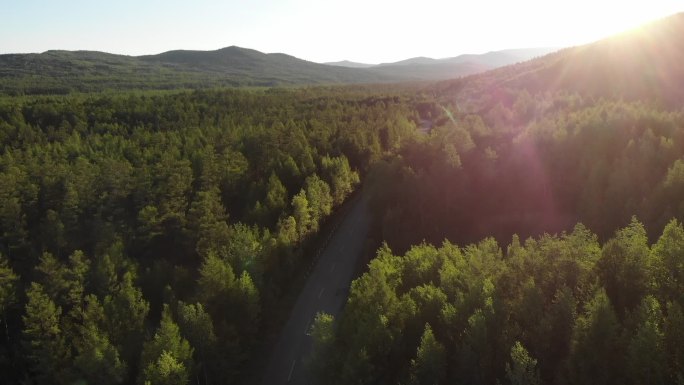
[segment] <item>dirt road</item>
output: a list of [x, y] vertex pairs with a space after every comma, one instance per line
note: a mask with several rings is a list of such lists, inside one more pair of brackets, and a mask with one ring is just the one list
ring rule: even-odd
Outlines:
[[273, 350], [262, 381], [262, 385], [295, 384], [308, 384], [312, 382], [306, 367], [306, 360], [311, 351], [312, 342], [308, 332], [315, 316], [319, 312], [325, 312], [337, 316], [346, 302], [349, 286], [353, 278], [358, 259], [362, 256], [369, 227], [369, 216], [367, 208], [367, 199], [362, 195], [352, 202], [353, 206], [342, 221], [321, 254], [296, 302]]

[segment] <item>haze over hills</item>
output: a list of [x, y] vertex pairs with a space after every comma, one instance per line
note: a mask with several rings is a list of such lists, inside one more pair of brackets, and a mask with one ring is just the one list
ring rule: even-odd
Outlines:
[[511, 49], [496, 51], [492, 51], [481, 54], [462, 54], [455, 57], [436, 59], [428, 57], [415, 57], [395, 62], [372, 64], [354, 62], [346, 60], [335, 62], [328, 62], [323, 64], [355, 68], [386, 67], [396, 66], [427, 65], [441, 63], [464, 63], [468, 62], [477, 63], [489, 66], [501, 66], [527, 60], [559, 50], [559, 48], [547, 47], [542, 48], [533, 48]]
[[[468, 80], [466, 87], [473, 92], [483, 95], [503, 95], [496, 90], [511, 89], [524, 89], [531, 93], [566, 91], [601, 97], [611, 97], [618, 96], [633, 100], [656, 100], [673, 106], [684, 100], [684, 68], [681, 64], [684, 60], [684, 42], [681, 38], [684, 34], [684, 13], [678, 13], [667, 18], [653, 22], [637, 29], [620, 34], [586, 45], [564, 49], [542, 57], [476, 75]], [[464, 84], [457, 81], [449, 81], [442, 85], [446, 87], [460, 87]], [[462, 94], [464, 99], [472, 96], [467, 92]]]
[[324, 64], [333, 66], [337, 66], [353, 68], [368, 68], [376, 66], [376, 64], [371, 64], [355, 62], [346, 60], [341, 60], [343, 61], [329, 62], [321, 63]]
[[481, 55], [466, 55], [445, 59], [409, 59], [401, 62], [376, 65], [347, 62], [339, 62], [334, 65], [319, 64], [280, 53], [263, 53], [255, 50], [233, 46], [211, 51], [174, 50], [155, 55], [129, 56], [90, 51], [69, 51], [53, 50], [38, 54], [12, 54], [0, 55], [0, 92], [7, 94], [28, 94], [81, 92], [107, 90], [142, 89], [202, 88], [224, 86], [261, 86], [319, 84], [379, 83], [426, 80], [441, 80], [469, 75], [530, 58], [550, 50], [546, 49], [511, 50], [492, 52]]

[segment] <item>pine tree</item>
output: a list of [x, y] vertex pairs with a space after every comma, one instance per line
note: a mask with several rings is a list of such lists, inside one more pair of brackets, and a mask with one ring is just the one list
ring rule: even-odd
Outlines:
[[666, 225], [661, 236], [651, 250], [652, 258], [652, 285], [656, 288], [659, 299], [664, 303], [671, 301], [684, 301], [684, 226], [675, 219], [673, 219]]
[[174, 357], [172, 353], [167, 351], [162, 351], [162, 352], [156, 361], [145, 367], [144, 371], [145, 385], [187, 385], [189, 382], [189, 372], [187, 368], [184, 364]]
[[212, 320], [209, 314], [205, 312], [202, 304], [186, 304], [179, 300], [177, 309], [178, 315], [178, 324], [182, 335], [189, 341], [190, 345], [194, 347], [197, 369], [206, 384], [212, 382], [209, 380], [211, 369], [206, 368], [213, 362], [219, 360], [218, 353], [216, 350], [217, 337], [214, 333], [214, 328]]
[[608, 297], [604, 290], [599, 290], [587, 307], [586, 314], [578, 317], [575, 329], [574, 344], [571, 358], [571, 362], [576, 383], [591, 383], [599, 385], [619, 383], [621, 380], [624, 355], [622, 354], [623, 348], [620, 341], [618, 320]]
[[122, 359], [129, 364], [137, 362], [144, 334], [144, 327], [146, 318], [149, 311], [149, 303], [143, 298], [142, 293], [134, 284], [134, 280], [133, 273], [127, 271], [122, 278], [117, 291], [105, 297], [104, 304], [106, 329], [113, 345], [116, 346], [121, 355]]
[[16, 285], [19, 279], [19, 278], [8, 264], [7, 259], [0, 252], [0, 319], [4, 325], [5, 342], [9, 343], [9, 334], [7, 322], [7, 310], [17, 301], [16, 292]]
[[266, 207], [273, 213], [277, 216], [281, 212], [284, 210], [287, 203], [287, 190], [278, 177], [275, 173], [271, 173], [268, 182], [266, 199], [265, 200]]
[[634, 317], [637, 322], [636, 329], [629, 343], [627, 353], [627, 367], [631, 375], [630, 378], [635, 384], [665, 384], [665, 371], [664, 336], [661, 328], [662, 320], [662, 314], [660, 310], [660, 306], [653, 296], [647, 296], [636, 310]]
[[430, 325], [426, 323], [416, 354], [415, 358], [411, 360], [410, 375], [412, 384], [421, 384], [430, 385], [443, 383], [446, 371], [446, 354], [444, 346], [439, 342], [435, 338]]
[[[162, 316], [160, 324], [152, 340], [145, 342], [141, 356], [141, 366], [142, 370], [139, 383], [143, 384], [146, 381], [150, 381], [154, 384], [155, 380], [167, 381], [167, 377], [174, 381], [185, 379], [187, 383], [187, 376], [191, 371], [193, 350], [188, 341], [181, 336], [179, 326], [173, 321], [169, 306], [165, 304], [162, 312]], [[170, 383], [176, 384], [179, 382], [171, 382]]]
[[318, 231], [319, 223], [332, 212], [333, 199], [330, 192], [330, 186], [315, 174], [306, 178], [305, 185], [306, 196], [309, 204], [312, 232]]
[[126, 374], [126, 363], [121, 361], [118, 350], [110, 342], [108, 337], [100, 327], [104, 320], [104, 310], [94, 295], [88, 295], [85, 300], [85, 308], [83, 316], [83, 322], [79, 329], [79, 341], [74, 341], [78, 353], [74, 359], [74, 365], [88, 384], [114, 385], [122, 383]]
[[229, 298], [232, 288], [234, 287], [236, 278], [230, 265], [225, 261], [220, 258], [213, 252], [209, 252], [205, 258], [199, 270], [200, 277], [198, 281], [197, 290], [197, 294], [200, 301], [207, 309], [210, 313], [216, 315], [221, 314]]
[[23, 333], [23, 345], [37, 381], [42, 384], [65, 384], [70, 382], [71, 377], [67, 369], [71, 358], [69, 350], [60, 326], [62, 311], [48, 296], [41, 285], [33, 282], [27, 292], [26, 310], [23, 319], [24, 326]]
[[335, 358], [334, 353], [335, 334], [334, 323], [334, 317], [326, 313], [317, 313], [312, 324], [310, 332], [313, 342], [313, 347], [311, 356], [310, 367], [316, 378], [333, 378], [330, 372], [334, 367]]
[[604, 245], [601, 258], [597, 264], [600, 277], [606, 292], [618, 315], [621, 316], [637, 307], [650, 284], [648, 269], [650, 252], [646, 232], [643, 226], [634, 216], [627, 227], [616, 232], [616, 237], [610, 240]]
[[511, 349], [511, 363], [506, 363], [506, 376], [511, 385], [538, 385], [541, 383], [536, 366], [537, 364], [537, 360], [531, 357], [528, 352], [519, 341], [516, 341]]
[[309, 233], [312, 227], [311, 208], [310, 210], [309, 203], [305, 191], [302, 189], [299, 193], [294, 196], [292, 200], [293, 214], [297, 230], [298, 237], [301, 242]]

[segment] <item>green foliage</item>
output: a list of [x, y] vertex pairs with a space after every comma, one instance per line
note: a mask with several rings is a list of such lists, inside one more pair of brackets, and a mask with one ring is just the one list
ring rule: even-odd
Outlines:
[[221, 301], [225, 301], [229, 295], [231, 290], [235, 285], [235, 275], [232, 268], [228, 263], [221, 259], [214, 253], [208, 253], [199, 271], [200, 277], [198, 283], [198, 296], [201, 302], [208, 308], [217, 311], [221, 306]]
[[23, 343], [25, 351], [35, 377], [39, 382], [47, 384], [59, 384], [68, 383], [70, 376], [66, 373], [71, 356], [60, 323], [62, 315], [62, 309], [53, 302], [45, 292], [42, 286], [37, 283], [32, 283], [27, 293], [26, 313], [23, 317], [24, 328], [22, 332]]
[[104, 302], [105, 317], [104, 320], [112, 342], [119, 350], [123, 359], [130, 365], [138, 361], [139, 354], [145, 332], [144, 326], [149, 312], [150, 305], [143, 297], [142, 293], [139, 288], [135, 286], [133, 274], [129, 272], [126, 272], [117, 286], [116, 290], [105, 297]]
[[322, 377], [326, 375], [332, 367], [336, 358], [334, 348], [335, 340], [334, 317], [326, 313], [317, 313], [311, 327], [310, 334], [313, 340], [313, 348], [311, 356], [311, 360], [308, 364], [314, 376], [318, 377]]
[[126, 364], [122, 361], [116, 348], [111, 344], [107, 335], [99, 326], [104, 320], [104, 311], [95, 296], [91, 295], [86, 298], [84, 321], [79, 331], [81, 340], [77, 345], [78, 352], [74, 358], [74, 365], [86, 383], [113, 385], [122, 383], [126, 375]]
[[[604, 384], [619, 383], [623, 374], [621, 370], [624, 364], [618, 359], [624, 356], [620, 353], [623, 349], [620, 342], [619, 333], [620, 333], [618, 320], [608, 297], [601, 289], [587, 305], [586, 313], [577, 319], [572, 356], [573, 375], [576, 383], [585, 383], [590, 382], [598, 384]], [[609, 360], [605, 358], [613, 357]]]
[[160, 324], [153, 338], [144, 344], [141, 356], [141, 366], [143, 370], [139, 383], [144, 384], [147, 380], [152, 383], [173, 384], [186, 384], [192, 367], [192, 358], [193, 350], [188, 341], [181, 336], [179, 328], [172, 318], [170, 309], [168, 305], [164, 305]]
[[676, 220], [672, 220], [666, 226], [661, 236], [651, 250], [652, 269], [653, 279], [652, 285], [656, 288], [660, 300], [664, 303], [670, 299], [675, 299], [681, 304], [684, 298], [684, 228], [681, 223]]
[[294, 222], [296, 226], [296, 230], [299, 240], [303, 240], [311, 231], [314, 226], [311, 216], [311, 210], [305, 191], [302, 189], [299, 193], [294, 196], [292, 200]]
[[446, 354], [444, 346], [436, 340], [429, 324], [425, 324], [425, 329], [422, 336], [417, 350], [415, 359], [411, 359], [411, 383], [416, 384], [442, 384], [445, 376], [445, 364]]
[[665, 375], [665, 363], [664, 338], [661, 325], [663, 318], [659, 304], [654, 297], [646, 296], [643, 300], [635, 312], [634, 317], [637, 322], [635, 330], [628, 344], [627, 360], [628, 360], [627, 366], [630, 371], [630, 379], [633, 383], [644, 384], [663, 384], [667, 383]]
[[182, 362], [175, 358], [171, 352], [163, 351], [156, 362], [152, 363], [147, 367], [145, 369], [145, 385], [159, 384], [160, 385], [186, 385], [189, 381], [189, 372]]
[[226, 221], [228, 217], [226, 213], [220, 198], [220, 191], [215, 188], [208, 191], [201, 191], [197, 193], [196, 199], [192, 202], [188, 211], [188, 231], [196, 236], [196, 250], [199, 255], [205, 255], [210, 250], [217, 250], [223, 245], [228, 243], [228, 240], [230, 231]]
[[216, 370], [217, 363], [220, 366], [220, 359], [217, 344], [217, 337], [214, 332], [213, 322], [210, 315], [206, 312], [200, 303], [194, 304], [186, 304], [180, 301], [178, 303], [178, 322], [181, 333], [193, 347], [197, 373], [195, 377], [202, 377], [205, 382], [209, 383], [211, 379], [222, 374]]
[[311, 230], [312, 232], [316, 232], [322, 219], [326, 218], [331, 212], [333, 205], [333, 198], [331, 195], [330, 188], [326, 182], [322, 180], [315, 174], [312, 175], [305, 180], [305, 186], [306, 196], [310, 212]]
[[323, 170], [323, 174], [328, 184], [331, 186], [333, 201], [335, 205], [342, 203], [347, 196], [352, 192], [354, 188], [359, 182], [359, 176], [357, 172], [351, 170], [348, 160], [345, 156], [333, 157], [324, 156], [321, 160], [321, 165]]
[[510, 351], [511, 363], [506, 365], [506, 376], [511, 385], [537, 385], [541, 383], [540, 380], [539, 375], [536, 369], [537, 360], [531, 357], [528, 352], [519, 341], [516, 341]]
[[[413, 247], [402, 256], [394, 255], [386, 244], [381, 247], [363, 275], [352, 283], [348, 301], [332, 335], [325, 334], [326, 353], [314, 361], [326, 365], [317, 374], [322, 382], [347, 383], [359, 378], [370, 383], [390, 384], [394, 383], [533, 384], [613, 384], [676, 383], [681, 376], [683, 366], [681, 293], [649, 282], [662, 270], [657, 259], [679, 254], [676, 241], [680, 225], [673, 221], [666, 227], [661, 238], [653, 247], [649, 247], [644, 227], [634, 219], [627, 227], [618, 230], [615, 237], [600, 245], [595, 235], [579, 224], [572, 232], [531, 238], [522, 243], [515, 236], [504, 255], [494, 239], [486, 239], [475, 245], [459, 247], [446, 241], [438, 248], [425, 243]], [[639, 292], [630, 292], [629, 282], [621, 282], [627, 274], [608, 277], [607, 266], [619, 273], [638, 267]], [[627, 289], [614, 293], [626, 304], [636, 301], [634, 306], [625, 306], [621, 315], [614, 306], [608, 291], [612, 284]], [[660, 299], [670, 302], [666, 312], [661, 311]], [[656, 258], [653, 266], [649, 258]]]
[[[615, 86], [625, 100], [584, 85], [553, 78], [565, 61], [563, 52], [554, 66], [540, 68], [537, 61], [467, 79], [432, 85], [195, 91], [0, 98], [0, 255], [0, 290], [5, 332], [0, 348], [0, 365], [10, 384], [25, 381], [69, 383], [83, 379], [93, 382], [228, 383], [239, 378], [282, 310], [281, 302], [310, 258], [308, 248], [325, 218], [357, 188], [361, 173], [369, 171], [374, 242], [387, 241], [365, 273], [351, 285], [348, 304], [334, 322], [322, 315], [314, 330], [323, 364], [318, 370], [326, 383], [386, 383], [423, 382], [504, 384], [523, 377], [553, 384], [597, 382], [675, 383], [684, 379], [682, 327], [682, 165], [684, 142], [681, 94], [671, 88]], [[109, 75], [97, 75], [87, 84], [68, 76], [39, 90], [43, 78], [6, 80], [16, 92], [48, 92], [91, 89], [196, 85], [202, 71], [182, 74], [164, 68], [153, 80], [145, 70], [156, 66], [141, 64], [128, 82], [113, 84]], [[147, 328], [157, 323], [163, 303], [175, 304], [176, 326], [167, 308], [156, 333]], [[125, 58], [108, 57], [111, 77], [127, 66]], [[76, 59], [52, 52], [46, 56], [64, 64]], [[415, 131], [426, 119], [432, 128], [429, 134]], [[498, 244], [515, 234], [519, 234], [504, 251]], [[634, 214], [642, 220], [619, 230]], [[38, 55], [35, 64], [55, 71]], [[673, 216], [655, 245], [648, 247]]]
[[643, 225], [633, 217], [628, 227], [620, 230], [616, 233], [616, 237], [610, 240], [604, 245], [601, 259], [598, 262], [599, 275], [610, 299], [619, 315], [632, 310], [638, 305], [649, 286], [649, 257], [650, 253], [646, 233]]
[[19, 277], [14, 272], [8, 264], [7, 259], [0, 253], [0, 316], [6, 323], [5, 313], [9, 307], [17, 301], [16, 294], [16, 287]]

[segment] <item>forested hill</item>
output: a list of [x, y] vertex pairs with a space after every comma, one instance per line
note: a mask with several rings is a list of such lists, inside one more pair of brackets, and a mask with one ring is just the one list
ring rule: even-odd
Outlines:
[[[497, 69], [468, 78], [468, 91], [461, 96], [484, 95], [495, 96], [503, 89], [526, 90], [531, 93], [564, 91], [580, 93], [585, 96], [604, 97], [620, 97], [630, 100], [641, 100], [654, 99], [674, 107], [684, 99], [684, 68], [681, 64], [684, 60], [684, 13], [680, 13], [638, 28], [591, 44], [569, 48], [529, 61]], [[452, 82], [441, 85], [446, 88], [463, 86], [463, 82]]]
[[294, 84], [386, 82], [397, 78], [390, 78], [382, 74], [370, 73], [355, 69], [322, 65], [283, 54], [267, 54], [252, 50], [233, 46], [213, 51], [171, 51], [156, 55], [136, 57], [89, 51], [49, 51], [39, 54], [20, 54], [0, 55], [0, 92], [10, 94], [68, 93], [74, 91], [84, 92], [106, 90], [192, 88], [200, 88], [226, 86], [266, 86]]
[[440, 80], [469, 75], [530, 58], [549, 51], [536, 49], [509, 50], [476, 55], [462, 55], [454, 58], [438, 60], [430, 59], [425, 63], [401, 62], [375, 66], [371, 68], [353, 68], [343, 65], [328, 65], [311, 62], [281, 53], [266, 54], [255, 50], [233, 46], [211, 51], [174, 50], [155, 55], [129, 56], [90, 51], [49, 51], [39, 54], [14, 54], [0, 55], [0, 93], [12, 95], [25, 94], [59, 94], [108, 90], [128, 90], [189, 88], [193, 89], [228, 86], [262, 86], [318, 84], [381, 83], [426, 80]]
[[[684, 214], [676, 197], [681, 194], [679, 173], [684, 160], [684, 137], [681, 108], [684, 102], [684, 71], [679, 64], [683, 53], [684, 14], [677, 14], [633, 31], [581, 47], [569, 49], [524, 63], [457, 80], [441, 82], [422, 89], [433, 96], [436, 102], [419, 106], [421, 116], [434, 122], [431, 135], [401, 148], [402, 157], [384, 171], [390, 174], [377, 209], [382, 217], [384, 238], [400, 251], [424, 239], [438, 243], [446, 237], [457, 243], [474, 242], [488, 234], [506, 242], [514, 232], [525, 237], [570, 229], [575, 222], [583, 222], [604, 241], [635, 214], [646, 223], [652, 242], [671, 217]], [[416, 186], [409, 190], [400, 186]]]

